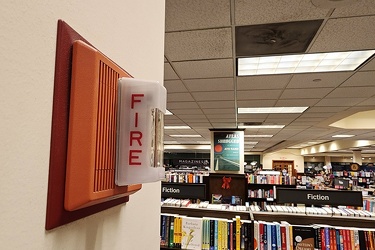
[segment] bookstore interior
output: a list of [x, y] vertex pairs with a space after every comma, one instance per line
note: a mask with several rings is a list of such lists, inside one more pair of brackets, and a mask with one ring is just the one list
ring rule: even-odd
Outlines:
[[[281, 164], [273, 160], [273, 166], [262, 166], [260, 155], [245, 155], [243, 172], [211, 171], [211, 160], [210, 153], [164, 153], [165, 178], [162, 182], [161, 199], [160, 249], [318, 249], [375, 249], [375, 200], [373, 196], [375, 177], [373, 163], [367, 162], [360, 164], [352, 162], [331, 162], [327, 165], [324, 161], [304, 162], [304, 172], [296, 172], [292, 162]], [[223, 165], [234, 164], [230, 162], [222, 161]], [[217, 153], [216, 147], [210, 152]]]

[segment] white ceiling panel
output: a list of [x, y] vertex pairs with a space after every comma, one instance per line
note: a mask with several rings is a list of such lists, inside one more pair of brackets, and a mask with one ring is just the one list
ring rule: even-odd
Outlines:
[[169, 94], [168, 95], [168, 101], [171, 102], [177, 102], [175, 101], [183, 102], [187, 102], [194, 101], [194, 100], [190, 93], [171, 93]]
[[285, 99], [277, 101], [276, 105], [274, 106], [281, 107], [300, 107], [309, 106], [307, 107], [313, 106], [321, 100], [319, 99], [310, 99], [306, 98], [304, 99]]
[[375, 86], [375, 71], [368, 71], [364, 72], [359, 72], [354, 75], [342, 84], [342, 86], [356, 86], [354, 87], [361, 86]]
[[265, 100], [259, 99], [253, 100], [252, 97], [254, 95], [250, 95], [248, 100], [239, 100], [237, 101], [238, 107], [272, 107], [276, 104], [277, 100], [278, 99], [270, 100]]
[[179, 79], [179, 78], [169, 63], [164, 63], [164, 80], [175, 80]]
[[[173, 110], [168, 110], [170, 111], [175, 115], [193, 114], [203, 114], [202, 110], [200, 109], [171, 109]], [[169, 117], [169, 115], [168, 115], [164, 117]]]
[[219, 101], [221, 102], [215, 101], [200, 101], [202, 102], [198, 102], [199, 106], [204, 109], [213, 108], [234, 108], [235, 104], [234, 105], [234, 101]]
[[375, 39], [369, 39], [370, 34], [375, 34], [375, 16], [366, 16], [364, 17], [358, 17], [346, 18], [332, 19], [328, 20], [324, 27], [313, 44], [309, 52], [317, 52], [340, 51], [371, 49], [375, 48]]
[[245, 90], [264, 89], [283, 89], [287, 85], [291, 78], [291, 75], [287, 74], [283, 74], [285, 75], [267, 75], [261, 76], [237, 77], [237, 90]]
[[167, 33], [165, 35], [165, 52], [168, 58], [173, 61], [179, 61], [192, 60], [207, 59], [228, 58], [232, 56], [231, 28], [223, 28], [221, 29], [216, 29], [202, 30], [190, 31]]
[[211, 60], [195, 61], [177, 62], [173, 63], [176, 70], [183, 80], [184, 79], [208, 78], [227, 77], [232, 77], [234, 72], [233, 71], [233, 59], [221, 59], [219, 60]]
[[165, 81], [164, 82], [164, 86], [167, 90], [168, 93], [188, 92], [188, 91], [185, 86], [181, 80], [167, 80]]
[[[195, 102], [171, 102], [167, 100], [167, 109], [172, 109], [170, 110], [177, 109], [195, 109], [199, 108], [198, 104]], [[169, 97], [169, 94], [168, 95]]]
[[347, 106], [347, 107], [351, 106], [356, 105], [361, 102], [365, 100], [365, 98], [324, 98], [326, 99], [322, 99], [318, 104], [317, 102], [316, 106], [328, 106], [326, 107], [333, 106], [337, 107], [341, 106], [343, 107]]
[[374, 15], [375, 13], [375, 8], [373, 0], [362, 0], [358, 1], [353, 1], [353, 4], [351, 4], [347, 6], [343, 6], [334, 10], [331, 16], [332, 17], [344, 17], [351, 16], [370, 15]]
[[232, 114], [234, 113], [234, 109], [232, 108], [227, 109], [221, 108], [223, 109], [217, 109], [213, 108], [211, 109], [203, 109], [203, 113], [207, 115], [216, 114]]
[[325, 73], [321, 73], [317, 74], [318, 73], [306, 74], [295, 74], [287, 86], [287, 88], [317, 88], [336, 87], [338, 86], [352, 75], [353, 75], [353, 72], [329, 72]]
[[203, 1], [199, 0], [166, 0], [166, 21], [165, 26], [166, 32], [172, 31], [183, 30], [199, 29], [217, 27], [230, 26], [230, 2], [226, 0], [207, 0]]
[[257, 99], [277, 99], [280, 95], [282, 92], [282, 90], [250, 90], [252, 91], [247, 90], [245, 91], [241, 91], [237, 92], [237, 98], [238, 100]]
[[360, 71], [375, 71], [375, 57], [371, 57], [373, 58], [369, 60], [365, 65], [360, 68]]
[[[273, 138], [257, 138], [258, 143], [251, 152], [259, 153], [272, 152], [289, 146], [320, 139], [332, 140], [332, 134], [347, 133], [354, 133], [353, 131], [329, 127], [328, 122], [362, 110], [375, 110], [375, 56], [355, 71], [248, 76], [237, 76], [236, 53], [243, 54], [235, 43], [235, 30], [241, 25], [264, 25], [265, 29], [249, 35], [254, 43], [258, 44], [263, 51], [261, 55], [271, 55], [293, 54], [297, 51], [308, 53], [375, 49], [375, 0], [356, 0], [349, 6], [337, 8], [323, 8], [315, 7], [311, 0], [250, 0], [166, 0], [164, 72], [164, 84], [167, 89], [167, 109], [177, 115], [165, 117], [165, 125], [190, 125], [191, 131], [166, 131], [167, 135], [175, 133], [183, 134], [187, 133], [200, 134], [205, 137], [189, 139], [169, 138], [170, 141], [176, 141], [180, 144], [211, 140], [209, 128], [235, 128], [245, 122], [253, 122], [266, 124], [276, 124], [285, 123], [284, 129], [246, 129], [244, 134], [273, 134]], [[296, 31], [294, 27], [276, 31], [271, 28], [277, 23], [307, 21], [322, 20], [321, 27], [313, 38], [311, 43], [304, 46], [300, 36], [295, 37]], [[238, 107], [273, 107], [290, 107], [299, 106], [309, 106], [303, 114], [235, 114]], [[375, 132], [357, 131], [357, 138], [375, 137]], [[261, 66], [264, 70], [272, 64], [263, 57]], [[330, 4], [341, 4], [337, 1], [330, 1]], [[248, 65], [249, 69], [255, 66]]]
[[350, 97], [362, 97], [367, 98], [373, 96], [375, 93], [375, 86], [373, 87], [341, 87], [334, 90], [325, 97], [327, 98], [331, 98]]
[[212, 79], [202, 79], [184, 80], [184, 82], [189, 90], [192, 92], [211, 91], [232, 90], [233, 92], [234, 88], [233, 78], [214, 78]]
[[332, 88], [314, 88], [310, 89], [285, 89], [280, 98], [281, 99], [291, 99], [296, 98], [294, 99], [309, 98], [321, 98], [325, 96], [334, 89]]
[[219, 101], [234, 100], [234, 92], [232, 91], [212, 91], [208, 94], [207, 92], [192, 92], [192, 94], [196, 101], [210, 101], [217, 100]]

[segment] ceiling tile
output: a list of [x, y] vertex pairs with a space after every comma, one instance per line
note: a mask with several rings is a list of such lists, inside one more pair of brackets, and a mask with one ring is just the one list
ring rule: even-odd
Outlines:
[[306, 99], [288, 99], [278, 100], [275, 106], [278, 107], [299, 107], [310, 106], [314, 106], [316, 103], [320, 101], [320, 99], [310, 99], [304, 98]]
[[179, 79], [179, 78], [169, 63], [164, 63], [164, 80], [172, 80]]
[[190, 121], [188, 120], [199, 119], [206, 119], [206, 116], [203, 114], [182, 114], [178, 115], [179, 118], [183, 120]]
[[236, 111], [232, 108], [226, 109], [221, 108], [223, 109], [217, 109], [213, 108], [211, 109], [203, 109], [203, 113], [207, 115], [218, 114], [231, 114], [235, 112]]
[[238, 91], [237, 94], [237, 100], [256, 99], [277, 99], [280, 95], [282, 91], [283, 90], [253, 90], [249, 91], [245, 90], [247, 91]]
[[364, 17], [341, 18], [337, 19], [329, 19], [314, 42], [309, 52], [317, 52], [340, 51], [354, 50], [371, 49], [375, 48], [375, 39], [369, 39], [368, 34], [375, 34], [375, 16], [368, 16]]
[[228, 114], [212, 114], [206, 115], [208, 119], [212, 120], [213, 119], [219, 119], [223, 118], [224, 119], [229, 118], [234, 119], [235, 117], [235, 113], [232, 112], [231, 114], [227, 113]]
[[311, 107], [305, 112], [314, 113], [337, 113], [343, 111], [347, 109], [347, 107], [338, 105], [339, 106], [333, 107], [335, 106], [318, 107], [317, 106]]
[[167, 33], [165, 35], [165, 53], [168, 58], [173, 61], [180, 61], [204, 59], [208, 59], [227, 58], [232, 57], [232, 53], [231, 28], [223, 28], [221, 29], [214, 29], [204, 30], [190, 31]]
[[375, 93], [375, 87], [341, 87], [334, 90], [325, 97], [328, 98], [334, 98], [353, 97], [365, 97], [367, 98], [373, 96]]
[[[203, 114], [202, 110], [200, 109], [171, 109], [173, 110], [168, 110], [170, 111], [174, 114], [176, 115], [191, 114]], [[168, 117], [170, 116], [166, 116], [164, 117]]]
[[249, 76], [237, 77], [237, 90], [243, 90], [264, 89], [282, 89], [286, 86], [289, 81], [291, 77], [292, 76], [288, 74], [285, 74], [281, 75], [271, 75], [253, 76]]
[[360, 68], [360, 71], [371, 71], [369, 70], [375, 71], [375, 57], [372, 58], [372, 59], [367, 62], [364, 66]]
[[207, 128], [211, 127], [211, 123], [207, 122], [187, 122], [187, 124], [191, 127], [195, 129], [196, 128]]
[[331, 16], [332, 17], [344, 17], [353, 16], [370, 15], [374, 15], [375, 13], [375, 6], [373, 0], [363, 0], [359, 1], [352, 1], [352, 4], [338, 8], [335, 8]]
[[188, 92], [188, 91], [185, 86], [181, 80], [169, 80], [164, 81], [164, 86], [167, 90], [168, 95], [169, 93], [184, 92]]
[[363, 72], [358, 72], [342, 84], [342, 86], [374, 86], [375, 84], [375, 80], [374, 82], [375, 76], [375, 71], [367, 71]]
[[234, 90], [233, 78], [215, 78], [211, 79], [200, 79], [188, 80], [184, 80], [184, 82], [189, 90], [193, 92], [206, 91], [213, 91], [230, 90]]
[[199, 107], [196, 102], [170, 102], [168, 99], [167, 105], [167, 109], [172, 109], [170, 110], [177, 109], [195, 109], [199, 108]]
[[173, 63], [174, 67], [181, 77], [183, 79], [206, 78], [229, 77], [233, 77], [233, 59], [221, 59], [219, 60], [211, 60], [195, 61], [177, 62]]
[[343, 107], [347, 107], [355, 105], [365, 100], [365, 98], [324, 98], [326, 99], [322, 99], [318, 104], [317, 102], [316, 106], [330, 106], [334, 107], [334, 106], [338, 107], [342, 106]]
[[334, 89], [332, 88], [315, 88], [311, 89], [285, 89], [280, 98], [281, 99], [291, 99], [296, 98], [294, 99], [307, 98], [321, 98], [325, 96], [331, 91]]
[[178, 101], [181, 102], [185, 102], [194, 101], [194, 100], [190, 93], [169, 93], [167, 98], [169, 102], [174, 102]]
[[302, 74], [294, 74], [290, 82], [287, 86], [287, 88], [317, 88], [332, 87], [336, 87], [338, 86], [347, 79], [354, 73], [350, 72], [330, 72], [326, 73], [322, 73]]
[[209, 101], [218, 100], [216, 101], [234, 100], [234, 92], [232, 91], [211, 91], [209, 95], [208, 96], [207, 92], [192, 92], [193, 97], [198, 101]]
[[248, 100], [237, 101], [237, 106], [240, 107], [273, 107], [277, 101], [276, 99], [272, 100], [264, 100], [260, 99], [256, 100], [252, 100], [252, 96], [249, 96]]
[[324, 18], [329, 13], [329, 9], [323, 9], [317, 8], [310, 3], [310, 1], [288, 0], [277, 1], [271, 0], [235, 0], [235, 21], [236, 25], [243, 25], [264, 23], [283, 22], [302, 20], [320, 19]]
[[166, 32], [172, 31], [183, 30], [199, 29], [217, 27], [230, 26], [230, 2], [226, 0], [207, 0], [203, 1], [199, 0], [166, 0], [166, 19], [165, 26]]
[[223, 123], [219, 122], [217, 123], [212, 123], [213, 128], [228, 128], [235, 129], [237, 127], [235, 122], [229, 122]]
[[330, 113], [326, 112], [328, 113], [316, 112], [309, 112], [309, 109], [299, 116], [302, 118], [306, 117], [311, 118], [311, 117], [326, 118], [330, 117], [335, 115], [337, 113]]
[[370, 98], [356, 105], [361, 106], [374, 106], [373, 109], [375, 109], [375, 98]]
[[201, 101], [197, 103], [201, 108], [205, 109], [212, 108], [234, 108], [234, 101], [219, 101], [221, 102], [215, 101]]

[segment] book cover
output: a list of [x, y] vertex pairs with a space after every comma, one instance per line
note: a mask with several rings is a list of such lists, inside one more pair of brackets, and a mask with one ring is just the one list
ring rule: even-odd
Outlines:
[[220, 194], [212, 194], [212, 204], [221, 204], [222, 202], [222, 195]]
[[183, 217], [182, 220], [182, 227], [181, 225], [182, 233], [182, 249], [197, 249], [201, 250], [202, 248], [202, 218], [187, 217]]
[[300, 249], [307, 250], [314, 250], [314, 244], [315, 232], [313, 227], [307, 226], [294, 225], [292, 226], [293, 240], [293, 249], [298, 250], [302, 250]]

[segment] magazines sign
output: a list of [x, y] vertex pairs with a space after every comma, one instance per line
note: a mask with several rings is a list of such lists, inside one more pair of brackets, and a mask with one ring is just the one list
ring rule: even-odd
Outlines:
[[243, 131], [213, 131], [213, 141], [211, 153], [213, 154], [213, 167], [215, 171], [240, 171], [241, 161], [241, 157], [243, 154]]

